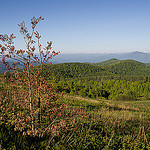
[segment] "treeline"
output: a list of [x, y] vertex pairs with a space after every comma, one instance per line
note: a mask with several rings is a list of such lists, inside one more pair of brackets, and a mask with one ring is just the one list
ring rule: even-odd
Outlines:
[[80, 95], [84, 97], [97, 98], [103, 99], [102, 98], [118, 100], [137, 100], [141, 98], [142, 97], [144, 97], [144, 99], [150, 99], [150, 82], [140, 81], [131, 81], [121, 80], [117, 80], [111, 79], [113, 80], [97, 81], [89, 81], [74, 79], [66, 81], [59, 81], [59, 82], [55, 84], [56, 89], [61, 92], [67, 93], [75, 95]]

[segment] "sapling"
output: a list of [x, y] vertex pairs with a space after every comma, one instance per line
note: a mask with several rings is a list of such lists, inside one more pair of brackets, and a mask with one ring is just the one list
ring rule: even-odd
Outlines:
[[[38, 31], [35, 30], [37, 25], [40, 21], [45, 20], [41, 17], [37, 18], [33, 17], [31, 20], [31, 28], [33, 32], [29, 33], [26, 26], [24, 21], [18, 25], [20, 28], [20, 32], [23, 36], [26, 46], [26, 50], [21, 50], [23, 49], [16, 50], [13, 41], [16, 38], [13, 33], [9, 36], [5, 34], [0, 36], [0, 42], [1, 40], [0, 49], [0, 55], [2, 58], [2, 62], [6, 67], [8, 71], [12, 71], [8, 73], [4, 73], [6, 89], [5, 91], [0, 91], [0, 117], [1, 123], [10, 124], [13, 126], [15, 131], [21, 131], [24, 136], [31, 136], [41, 138], [44, 136], [49, 136], [46, 148], [48, 148], [52, 141], [55, 137], [67, 134], [75, 131], [79, 127], [77, 127], [84, 112], [81, 112], [81, 109], [72, 109], [69, 104], [57, 104], [58, 96], [53, 86], [53, 79], [48, 77], [52, 75], [47, 72], [47, 64], [52, 58], [60, 53], [52, 50], [52, 42], [47, 42], [47, 46], [43, 48], [40, 42], [41, 37]], [[36, 54], [37, 50], [40, 53]], [[32, 39], [38, 40], [36, 41]]]
[[[27, 133], [31, 133], [34, 137], [36, 133], [36, 122], [38, 125], [38, 127], [41, 127], [41, 111], [45, 112], [44, 111], [45, 107], [50, 107], [51, 98], [52, 99], [57, 99], [57, 95], [53, 94], [52, 87], [47, 83], [46, 78], [43, 74], [44, 67], [47, 62], [55, 56], [59, 54], [59, 52], [56, 52], [52, 50], [52, 42], [47, 42], [47, 46], [43, 48], [41, 44], [40, 43], [40, 39], [41, 37], [38, 31], [35, 30], [37, 24], [41, 21], [45, 19], [41, 17], [37, 18], [33, 17], [31, 21], [32, 32], [30, 34], [27, 29], [24, 21], [20, 24], [17, 25], [20, 27], [20, 32], [23, 36], [26, 46], [26, 50], [21, 50], [23, 49], [16, 50], [13, 40], [13, 39], [17, 38], [12, 33], [9, 37], [7, 34], [2, 35], [1, 33], [0, 37], [0, 41], [3, 43], [0, 45], [1, 52], [0, 52], [2, 59], [2, 63], [6, 66], [7, 70], [14, 70], [14, 71], [13, 75], [9, 76], [9, 79], [7, 75], [7, 80], [11, 81], [12, 83], [16, 82], [15, 83], [17, 90], [12, 93], [11, 92], [13, 99], [15, 96], [17, 102], [16, 103], [20, 102], [18, 107], [20, 108], [23, 104], [25, 106], [22, 109], [28, 109], [29, 106], [29, 113], [28, 117], [25, 117], [30, 120], [29, 121], [31, 125], [31, 131]], [[36, 69], [32, 67], [35, 63], [39, 65]], [[36, 48], [35, 44], [37, 44], [37, 50], [39, 51], [39, 55], [36, 54]], [[42, 100], [46, 102], [47, 104], [43, 105], [43, 103], [41, 106]], [[11, 58], [13, 61], [13, 63], [8, 62]], [[14, 114], [17, 115], [19, 116], [19, 114], [15, 114], [19, 111], [15, 111]], [[37, 41], [37, 42], [32, 39], [36, 37]], [[18, 121], [20, 122], [24, 122], [24, 118], [23, 120]], [[38, 116], [36, 121], [36, 112]], [[47, 101], [43, 99], [47, 97]], [[17, 120], [14, 124], [18, 123], [18, 122]], [[16, 92], [20, 89], [19, 93]], [[24, 85], [24, 91], [22, 88]], [[24, 98], [22, 102], [22, 99], [19, 98]], [[16, 129], [19, 126], [17, 125]], [[20, 111], [19, 113], [21, 113], [21, 109]], [[11, 109], [14, 110], [14, 108]], [[28, 122], [27, 119], [26, 122]]]

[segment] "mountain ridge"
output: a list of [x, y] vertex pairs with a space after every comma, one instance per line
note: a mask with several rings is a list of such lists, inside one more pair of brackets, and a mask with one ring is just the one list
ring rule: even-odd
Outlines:
[[121, 60], [130, 59], [145, 63], [150, 63], [150, 53], [146, 53], [138, 51], [132, 51], [134, 52], [124, 53], [102, 53], [80, 54], [60, 54], [52, 60], [52, 63], [60, 63], [75, 62], [79, 62], [83, 63], [85, 62], [92, 63], [96, 63], [108, 60], [114, 58]]

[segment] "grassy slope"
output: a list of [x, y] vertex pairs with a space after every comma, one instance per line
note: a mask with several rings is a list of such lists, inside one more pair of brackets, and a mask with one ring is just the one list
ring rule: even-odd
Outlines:
[[[106, 149], [107, 145], [109, 148], [107, 149], [120, 149], [132, 149], [142, 149], [140, 142], [144, 143], [143, 144], [143, 146], [146, 142], [147, 148], [145, 146], [145, 150], [150, 148], [150, 143], [148, 142], [150, 139], [150, 131], [149, 127], [150, 119], [149, 113], [150, 115], [150, 101], [136, 101], [128, 102], [104, 100], [98, 100], [73, 96], [65, 95], [62, 99], [63, 104], [64, 103], [68, 103], [78, 106], [86, 106], [87, 112], [87, 114], [93, 115], [92, 119], [93, 123], [97, 125], [99, 124], [106, 126], [103, 128], [109, 136], [108, 139], [106, 137], [103, 137], [103, 141], [106, 138], [107, 144], [101, 149]], [[109, 132], [110, 128], [113, 129]], [[122, 144], [120, 143], [123, 143], [123, 147], [121, 146]], [[111, 139], [112, 135], [114, 137]], [[116, 142], [116, 146], [115, 148], [115, 144]]]
[[150, 114], [150, 100], [146, 100], [132, 101], [116, 101], [112, 100], [96, 99], [88, 98], [84, 98], [80, 96], [64, 95], [63, 98], [64, 101], [62, 102], [69, 102], [74, 105], [85, 105], [89, 104], [93, 105], [97, 106], [95, 105], [100, 105], [106, 107], [113, 107], [115, 109], [117, 106], [118, 110], [122, 110], [121, 109], [134, 111], [135, 110], [139, 110], [140, 112], [145, 111]]

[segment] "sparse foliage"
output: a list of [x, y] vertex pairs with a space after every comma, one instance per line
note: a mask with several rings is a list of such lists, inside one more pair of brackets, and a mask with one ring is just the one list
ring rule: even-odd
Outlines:
[[[13, 70], [15, 71], [5, 75], [5, 82], [9, 84], [7, 91], [1, 96], [1, 104], [2, 114], [1, 121], [6, 122], [10, 122], [13, 126], [15, 131], [19, 130], [22, 131], [23, 135], [29, 135], [41, 137], [48, 132], [55, 134], [53, 135], [59, 134], [59, 131], [63, 129], [69, 129], [71, 121], [73, 120], [69, 119], [72, 115], [76, 116], [80, 115], [77, 110], [73, 115], [67, 105], [63, 105], [59, 106], [56, 102], [58, 98], [57, 94], [54, 92], [52, 84], [48, 83], [46, 76], [49, 74], [45, 72], [44, 68], [47, 62], [55, 56], [60, 53], [52, 50], [52, 42], [47, 42], [47, 46], [43, 48], [39, 41], [41, 37], [38, 31], [35, 31], [36, 26], [40, 21], [45, 20], [41, 17], [37, 18], [34, 17], [31, 19], [32, 33], [30, 34], [27, 29], [24, 22], [18, 25], [20, 28], [20, 32], [23, 36], [24, 40], [26, 44], [26, 50], [16, 50], [13, 41], [15, 37], [13, 33], [9, 36], [5, 34], [4, 35], [0, 35], [0, 39], [3, 45], [0, 45], [1, 51], [1, 55], [3, 64], [7, 67], [7, 70]], [[39, 56], [35, 53], [36, 49], [35, 44], [38, 44], [37, 48], [39, 52]], [[12, 64], [9, 63], [9, 59], [13, 59], [15, 62]], [[40, 65], [36, 69], [33, 65], [35, 63]], [[37, 39], [37, 42], [33, 40], [34, 35]], [[25, 66], [24, 68], [21, 66]]]

